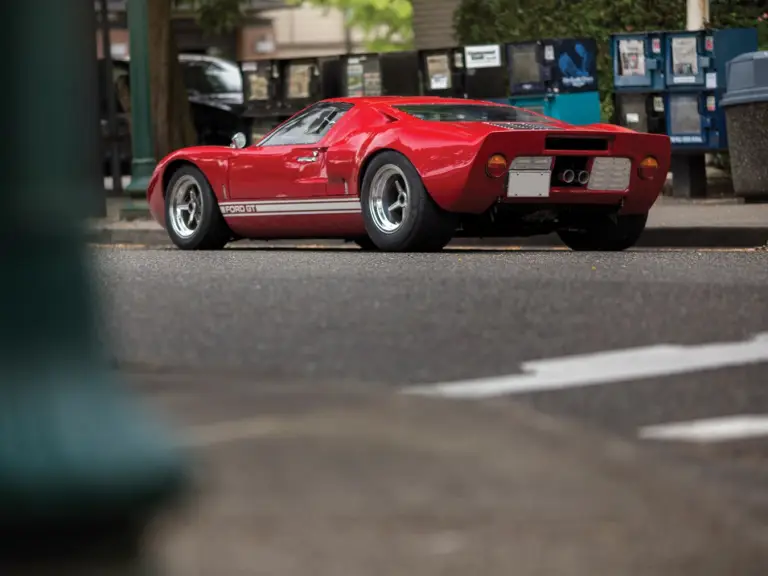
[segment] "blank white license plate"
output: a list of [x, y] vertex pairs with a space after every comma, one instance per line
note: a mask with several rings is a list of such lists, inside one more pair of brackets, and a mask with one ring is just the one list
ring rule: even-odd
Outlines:
[[513, 171], [509, 173], [507, 189], [507, 197], [532, 198], [548, 197], [550, 192], [551, 171]]

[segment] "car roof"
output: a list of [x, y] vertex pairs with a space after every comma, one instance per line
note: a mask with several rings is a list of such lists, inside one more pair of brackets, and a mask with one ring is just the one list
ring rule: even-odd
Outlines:
[[236, 63], [224, 58], [204, 54], [184, 53], [180, 53], [178, 56], [180, 62], [204, 62], [218, 64], [227, 67], [239, 69]]
[[347, 103], [365, 106], [374, 106], [372, 107], [399, 105], [416, 105], [420, 104], [424, 105], [435, 104], [456, 104], [483, 105], [505, 107], [510, 107], [507, 104], [495, 102], [460, 98], [454, 98], [430, 96], [380, 96], [370, 97], [363, 96], [359, 97], [347, 97], [335, 98], [323, 100], [323, 102], [335, 103]]

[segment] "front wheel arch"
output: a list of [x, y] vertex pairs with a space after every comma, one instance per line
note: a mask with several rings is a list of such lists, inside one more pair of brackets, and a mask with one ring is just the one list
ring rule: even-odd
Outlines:
[[186, 166], [195, 168], [199, 170], [199, 167], [189, 160], [183, 159], [172, 160], [164, 169], [161, 180], [164, 203], [167, 199], [169, 185], [174, 176], [177, 171]]

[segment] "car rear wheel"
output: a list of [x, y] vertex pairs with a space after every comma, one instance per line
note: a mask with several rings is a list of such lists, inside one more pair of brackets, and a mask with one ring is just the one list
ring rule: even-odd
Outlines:
[[636, 215], [622, 215], [606, 217], [591, 222], [585, 225], [583, 229], [571, 229], [558, 231], [558, 235], [564, 244], [574, 251], [622, 251], [632, 247], [637, 243], [645, 228], [648, 217], [648, 213]]
[[210, 185], [202, 172], [194, 166], [183, 166], [174, 173], [169, 183], [166, 194], [166, 218], [168, 234], [175, 245], [182, 250], [214, 250], [223, 248], [231, 239], [232, 235], [219, 209], [218, 203]]
[[387, 251], [440, 251], [452, 238], [457, 226], [457, 217], [441, 209], [428, 194], [418, 173], [411, 163], [402, 155], [396, 152], [383, 152], [372, 160], [364, 175], [361, 198], [366, 230], [370, 239], [379, 249]]

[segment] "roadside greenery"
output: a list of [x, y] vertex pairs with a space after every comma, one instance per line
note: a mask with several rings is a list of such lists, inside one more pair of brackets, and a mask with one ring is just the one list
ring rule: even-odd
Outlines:
[[333, 8], [340, 10], [346, 14], [348, 27], [361, 31], [364, 35], [366, 52], [383, 52], [412, 49], [413, 45], [412, 12], [412, 5], [411, 0], [288, 0], [292, 4], [306, 4], [318, 7]]
[[[413, 48], [412, 11], [412, 0], [287, 0], [287, 4], [298, 5], [304, 4], [327, 9], [337, 9], [345, 13], [348, 27], [362, 32], [364, 36], [365, 50], [372, 52], [382, 52], [398, 50], [407, 50]], [[218, 34], [229, 31], [242, 22], [243, 14], [241, 0], [197, 0], [196, 13], [198, 22], [204, 30]]]
[[[685, 28], [686, 0], [462, 0], [454, 16], [457, 39], [460, 45], [494, 43], [561, 37], [594, 37], [599, 44], [598, 69], [603, 121], [609, 121], [613, 114], [611, 65], [609, 41], [611, 33], [660, 30], [680, 30]], [[765, 0], [710, 0], [711, 28], [757, 26], [762, 48], [768, 49], [768, 16], [761, 17], [765, 11]]]

